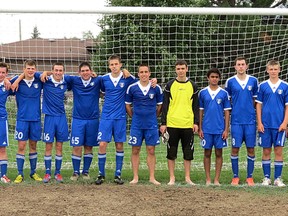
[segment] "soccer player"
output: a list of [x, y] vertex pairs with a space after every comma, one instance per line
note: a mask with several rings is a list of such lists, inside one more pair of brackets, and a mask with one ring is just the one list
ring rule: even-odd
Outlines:
[[170, 175], [170, 180], [168, 185], [175, 185], [175, 179], [174, 171], [175, 167], [175, 161], [177, 157], [178, 143], [180, 139], [181, 141], [184, 160], [185, 178], [186, 183], [190, 185], [195, 185], [191, 180], [190, 175], [191, 160], [193, 160], [194, 146], [194, 132], [198, 132], [199, 118], [198, 92], [196, 84], [187, 77], [188, 67], [186, 60], [177, 60], [175, 66], [177, 77], [169, 81], [166, 85], [164, 91], [164, 96], [161, 121], [162, 123], [160, 130], [162, 134], [167, 131], [170, 135], [167, 146], [167, 151], [168, 167]]
[[37, 141], [41, 140], [41, 118], [40, 103], [40, 99], [42, 88], [42, 83], [39, 75], [35, 74], [36, 70], [36, 62], [33, 60], [26, 60], [24, 64], [24, 73], [18, 77], [16, 76], [10, 82], [18, 86], [17, 89], [19, 89], [15, 92], [16, 98], [17, 108], [18, 108], [17, 112], [15, 134], [15, 139], [18, 140], [18, 149], [16, 157], [17, 166], [18, 174], [14, 182], [17, 183], [21, 183], [24, 179], [24, 175], [23, 170], [25, 159], [25, 149], [27, 140], [29, 140], [29, 147], [30, 173], [30, 177], [36, 181], [43, 181], [36, 172], [37, 160]]
[[[157, 117], [160, 114], [163, 100], [163, 93], [161, 88], [158, 84], [156, 88], [152, 88], [149, 79], [150, 75], [151, 75], [149, 66], [145, 64], [141, 64], [138, 68], [138, 75], [140, 80], [133, 84], [128, 87], [125, 100], [127, 113], [132, 119], [129, 141], [128, 144], [132, 146], [132, 153], [131, 158], [133, 173], [133, 180], [129, 183], [134, 184], [138, 183], [138, 173], [140, 160], [139, 156], [143, 140], [145, 139], [147, 155], [147, 163], [150, 175], [149, 180], [152, 183], [156, 185], [161, 185], [155, 178], [155, 166], [156, 162], [155, 151], [155, 146], [160, 144], [158, 128]], [[133, 104], [133, 110], [131, 109]]]
[[[200, 109], [199, 126], [199, 136], [202, 140], [201, 139], [201, 144], [204, 149], [204, 166], [206, 177], [206, 185], [210, 185], [211, 183], [210, 169], [211, 165], [211, 159], [212, 149], [214, 145], [215, 151], [216, 160], [215, 167], [215, 172], [214, 185], [220, 185], [219, 181], [223, 160], [222, 153], [222, 149], [227, 146], [227, 141], [229, 130], [229, 122], [231, 105], [229, 100], [229, 96], [227, 92], [223, 89], [218, 86], [218, 84], [221, 78], [221, 74], [217, 68], [213, 68], [208, 71], [207, 76], [209, 82], [209, 86], [203, 89], [199, 93], [199, 105]], [[223, 111], [224, 113], [224, 119], [223, 116]]]
[[285, 134], [287, 126], [288, 120], [288, 84], [280, 79], [279, 80], [280, 67], [280, 63], [275, 60], [269, 60], [266, 66], [266, 69], [269, 75], [269, 79], [261, 83], [259, 86], [256, 102], [257, 102], [256, 106], [257, 120], [258, 125], [257, 127], [259, 134], [259, 145], [263, 148], [262, 157], [262, 165], [264, 176], [263, 180], [262, 185], [266, 186], [271, 184], [270, 173], [271, 175], [271, 159], [272, 145], [274, 148], [274, 185], [280, 187], [286, 186], [281, 178], [283, 163], [283, 149], [285, 141]]
[[248, 67], [247, 59], [244, 57], [235, 58], [234, 67], [237, 74], [226, 80], [225, 87], [226, 91], [228, 92], [231, 100], [232, 105], [231, 120], [231, 134], [232, 138], [231, 161], [232, 166], [233, 176], [231, 184], [235, 186], [239, 185], [239, 167], [238, 163], [239, 159], [238, 156], [240, 147], [241, 147], [243, 142], [245, 142], [247, 151], [247, 172], [246, 183], [250, 186], [254, 186], [253, 173], [254, 169], [255, 153], [254, 149], [256, 144], [256, 120], [255, 103], [255, 99], [257, 95], [258, 85], [258, 79], [250, 75], [246, 74]]
[[121, 70], [122, 65], [120, 57], [116, 55], [109, 56], [108, 62], [109, 68], [112, 72], [107, 74], [102, 77], [101, 91], [105, 93], [105, 98], [100, 121], [99, 127], [98, 138], [99, 143], [98, 160], [99, 174], [95, 182], [98, 186], [104, 182], [105, 178], [106, 151], [108, 143], [112, 140], [111, 139], [113, 135], [116, 149], [116, 169], [114, 175], [114, 182], [117, 184], [123, 184], [124, 182], [121, 178], [121, 174], [123, 163], [124, 153], [123, 144], [126, 140], [126, 119], [125, 98], [125, 94], [127, 89], [129, 85], [135, 82], [135, 77], [131, 76], [125, 79]]
[[73, 107], [70, 146], [73, 146], [72, 159], [73, 168], [74, 172], [70, 179], [75, 181], [79, 178], [80, 172], [80, 166], [82, 154], [82, 149], [84, 145], [84, 152], [83, 161], [84, 159], [82, 174], [83, 179], [90, 179], [89, 173], [89, 169], [93, 158], [93, 146], [98, 146], [97, 136], [99, 123], [99, 103], [101, 80], [102, 77], [93, 77], [93, 72], [89, 63], [87, 62], [82, 62], [79, 66], [79, 76], [70, 76], [71, 81], [71, 86], [73, 93]]
[[[51, 171], [52, 153], [54, 138], [54, 136], [56, 140], [55, 147], [56, 156], [55, 157], [55, 168], [54, 177], [57, 182], [63, 182], [63, 178], [60, 172], [62, 164], [62, 150], [63, 142], [68, 141], [69, 137], [67, 121], [65, 111], [64, 103], [65, 93], [68, 88], [68, 83], [64, 77], [64, 73], [65, 69], [63, 63], [59, 62], [55, 62], [52, 67], [52, 73], [43, 85], [43, 98], [42, 111], [45, 115], [44, 123], [43, 136], [43, 141], [46, 142], [45, 153], [44, 157], [45, 167], [45, 175], [43, 179], [43, 183], [48, 183], [51, 178]], [[42, 79], [44, 82], [44, 75]]]
[[0, 129], [1, 127], [0, 134], [0, 165], [1, 179], [0, 179], [2, 183], [10, 183], [10, 180], [7, 176], [7, 172], [8, 160], [6, 148], [9, 145], [8, 128], [7, 113], [5, 105], [7, 100], [7, 98], [9, 95], [9, 91], [5, 88], [4, 84], [4, 80], [6, 77], [8, 73], [9, 67], [6, 63], [0, 62]]

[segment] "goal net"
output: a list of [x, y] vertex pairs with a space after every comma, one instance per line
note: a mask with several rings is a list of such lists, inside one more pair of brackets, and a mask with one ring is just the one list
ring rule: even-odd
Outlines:
[[[6, 39], [0, 38], [0, 60], [7, 63], [11, 66], [10, 75], [22, 73], [23, 63], [28, 57], [37, 61], [39, 71], [51, 70], [51, 65], [56, 61], [64, 61], [67, 74], [77, 75], [78, 65], [83, 61], [90, 61], [96, 74], [102, 75], [108, 72], [107, 59], [112, 54], [117, 54], [121, 56], [124, 66], [133, 74], [137, 75], [137, 66], [141, 63], [147, 63], [151, 66], [152, 76], [157, 78], [160, 85], [164, 87], [166, 82], [175, 77], [174, 64], [177, 59], [185, 59], [189, 66], [189, 77], [197, 84], [200, 89], [208, 85], [206, 74], [207, 70], [212, 67], [218, 67], [222, 74], [221, 86], [227, 79], [235, 74], [233, 63], [236, 57], [244, 56], [248, 59], [249, 65], [248, 74], [256, 76], [260, 82], [268, 78], [264, 67], [268, 59], [276, 59], [280, 61], [282, 68], [280, 79], [287, 80], [287, 51], [288, 45], [287, 26], [288, 22], [286, 10], [272, 9], [215, 8], [157, 8], [109, 7], [93, 11], [86, 10], [80, 11], [44, 11], [40, 9], [33, 11], [12, 11], [4, 10], [0, 11], [0, 18], [9, 24], [0, 23], [0, 32], [11, 36]], [[8, 148], [10, 166], [16, 167], [15, 158], [18, 143], [12, 138], [15, 127], [16, 109], [14, 97], [9, 97], [7, 104], [7, 108], [9, 115], [10, 146]], [[198, 169], [203, 169], [203, 153], [198, 136], [195, 135], [195, 152], [193, 164]], [[166, 147], [162, 144], [156, 148], [157, 169], [166, 169]], [[107, 155], [107, 166], [113, 168], [115, 164], [115, 151], [114, 144], [110, 142]], [[71, 168], [71, 149], [68, 143], [64, 143], [64, 168]], [[124, 168], [130, 168], [131, 147], [125, 142], [125, 159]], [[66, 110], [69, 121], [71, 124], [72, 94], [67, 92]], [[39, 165], [43, 166], [44, 143], [39, 141], [38, 145]], [[224, 150], [224, 168], [230, 168], [230, 147]], [[181, 149], [179, 149], [176, 167], [182, 170], [183, 163]], [[141, 154], [141, 167], [146, 167], [146, 151], [144, 147]], [[246, 164], [246, 153], [244, 147], [240, 153], [240, 164]], [[94, 148], [93, 166], [97, 168], [97, 156], [98, 148]], [[261, 149], [257, 148], [256, 166], [261, 160]], [[30, 38], [36, 35], [35, 25], [40, 34], [34, 39]], [[130, 118], [128, 120], [128, 132], [129, 128]]]

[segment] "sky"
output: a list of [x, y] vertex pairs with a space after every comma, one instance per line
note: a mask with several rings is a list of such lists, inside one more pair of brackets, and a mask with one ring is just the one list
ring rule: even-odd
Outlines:
[[[0, 15], [0, 44], [18, 41], [21, 39], [24, 40], [31, 38], [34, 27], [37, 26], [41, 38], [69, 38], [73, 37], [82, 38], [84, 32], [91, 31], [95, 36], [100, 33], [100, 28], [97, 24], [97, 20], [102, 16], [98, 14], [89, 15], [83, 14], [25, 14], [27, 13], [19, 14], [9, 14], [1, 12]], [[9, 0], [2, 4], [0, 11], [7, 9], [12, 10], [14, 9], [23, 11], [31, 9], [50, 10], [52, 9], [59, 10], [63, 9], [68, 10], [75, 10], [88, 9], [92, 10], [94, 6], [97, 8], [106, 6], [106, 0], [34, 0]]]

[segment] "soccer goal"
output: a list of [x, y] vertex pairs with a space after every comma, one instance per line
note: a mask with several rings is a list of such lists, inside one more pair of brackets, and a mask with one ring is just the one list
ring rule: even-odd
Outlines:
[[[177, 59], [185, 59], [189, 66], [189, 77], [197, 83], [199, 89], [208, 85], [206, 77], [207, 70], [212, 67], [218, 67], [222, 74], [221, 86], [225, 83], [227, 78], [235, 74], [233, 63], [235, 58], [239, 56], [245, 56], [249, 63], [249, 69], [247, 73], [258, 77], [260, 82], [268, 78], [264, 67], [268, 59], [276, 59], [280, 61], [282, 68], [280, 78], [287, 81], [288, 25], [288, 11], [284, 9], [258, 8], [158, 8], [133, 7], [107, 7], [94, 10], [58, 10], [52, 11], [39, 8], [28, 11], [14, 10], [0, 10], [1, 25], [0, 30], [3, 34], [11, 35], [7, 40], [0, 37], [0, 60], [9, 64], [11, 68], [10, 75], [22, 73], [23, 63], [26, 59], [31, 58], [37, 61], [39, 71], [50, 70], [52, 64], [56, 61], [64, 62], [67, 74], [77, 75], [78, 65], [83, 61], [90, 61], [96, 74], [102, 75], [108, 72], [107, 59], [112, 54], [117, 54], [121, 56], [124, 66], [133, 74], [137, 75], [137, 66], [141, 63], [147, 63], [151, 66], [152, 76], [157, 78], [159, 83], [163, 88], [167, 81], [175, 77], [174, 64]], [[16, 108], [14, 97], [10, 97], [7, 103], [9, 118], [10, 145], [8, 149], [10, 167], [16, 167], [15, 156], [17, 149], [17, 143], [13, 138], [15, 126]], [[203, 152], [197, 135], [195, 135], [195, 159], [193, 163], [197, 169], [203, 169]], [[157, 148], [157, 169], [166, 169], [166, 147], [162, 144]], [[71, 169], [71, 150], [69, 143], [65, 143], [64, 154], [64, 168]], [[115, 155], [114, 144], [110, 143], [107, 155], [107, 166], [114, 169]], [[72, 95], [67, 92], [66, 109], [68, 119], [71, 119]], [[124, 168], [130, 168], [130, 158], [131, 150], [126, 142], [125, 147], [125, 161]], [[44, 142], [39, 142], [38, 146], [39, 164], [43, 167]], [[224, 150], [224, 168], [230, 168], [230, 147]], [[144, 147], [141, 156], [141, 167], [146, 167], [146, 152]], [[180, 148], [176, 168], [182, 169], [182, 156]], [[240, 153], [240, 163], [246, 164], [245, 148]], [[93, 166], [97, 168], [97, 156], [98, 148], [94, 148]], [[260, 165], [260, 149], [256, 148], [257, 155], [256, 164]], [[70, 26], [62, 33], [64, 26]], [[2, 21], [7, 22], [6, 27]], [[83, 32], [83, 26], [87, 27]]]

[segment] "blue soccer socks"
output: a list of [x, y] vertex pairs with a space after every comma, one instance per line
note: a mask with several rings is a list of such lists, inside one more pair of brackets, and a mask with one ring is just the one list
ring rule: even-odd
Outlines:
[[239, 159], [238, 156], [235, 156], [231, 155], [230, 157], [232, 166], [233, 178], [237, 178], [239, 174], [239, 164], [238, 166], [239, 161], [238, 163]]
[[105, 176], [105, 171], [106, 157], [106, 153], [102, 154], [98, 153], [98, 164], [99, 172], [99, 176]]
[[50, 155], [45, 155], [44, 157], [45, 167], [45, 171], [46, 169], [45, 173], [51, 175], [51, 170], [52, 156]]
[[254, 170], [254, 168], [255, 156], [251, 156], [247, 155], [247, 178], [251, 178], [253, 174]]
[[37, 152], [33, 153], [29, 153], [30, 169], [31, 169], [30, 174], [30, 176], [34, 174], [36, 172], [37, 162]]
[[16, 154], [16, 160], [18, 172], [19, 175], [24, 176], [23, 170], [25, 159], [25, 155], [20, 154]]
[[72, 157], [72, 163], [74, 172], [73, 170], [73, 172], [79, 175], [80, 174], [80, 170], [81, 158], [82, 157], [78, 156], [72, 154], [71, 159]]
[[55, 158], [55, 175], [60, 174], [60, 172], [62, 165], [62, 158], [63, 160], [62, 155], [56, 155]]
[[268, 178], [269, 179], [270, 179], [271, 171], [271, 166], [270, 168], [271, 164], [271, 160], [270, 159], [268, 160], [262, 160], [262, 167], [264, 175], [264, 177]]
[[121, 176], [122, 169], [124, 156], [124, 151], [116, 151], [116, 165], [115, 176]]
[[92, 162], [93, 156], [93, 154], [91, 153], [87, 153], [89, 154], [84, 154], [83, 159], [83, 164], [84, 162], [83, 167], [83, 169], [82, 173], [89, 173], [90, 166]]

